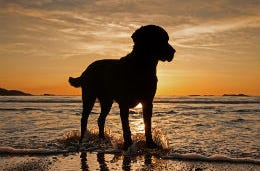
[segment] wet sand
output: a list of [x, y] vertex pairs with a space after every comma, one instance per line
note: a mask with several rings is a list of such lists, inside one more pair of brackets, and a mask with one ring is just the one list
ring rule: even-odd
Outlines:
[[146, 155], [132, 156], [120, 154], [108, 154], [93, 152], [88, 152], [86, 153], [73, 153], [61, 155], [45, 156], [5, 156], [0, 158], [0, 170], [16, 170], [36, 170], [40, 171], [47, 170], [74, 170], [130, 170], [170, 170], [193, 171], [200, 171], [204, 170], [206, 171], [210, 170], [216, 171], [220, 170], [239, 171], [246, 171], [244, 170], [256, 171], [260, 170], [260, 164], [242, 163], [216, 162], [197, 161], [193, 161], [172, 159], [162, 159], [158, 157], [150, 155]]
[[155, 142], [161, 147], [157, 149], [149, 149], [145, 148], [144, 134], [138, 134], [133, 137], [134, 143], [127, 151], [122, 151], [122, 139], [113, 138], [106, 132], [106, 139], [99, 139], [96, 130], [94, 129], [85, 136], [83, 143], [78, 152], [77, 151], [78, 146], [79, 132], [70, 132], [61, 143], [64, 150], [31, 149], [0, 148], [0, 170], [10, 171], [29, 170], [35, 170], [39, 171], [50, 170], [74, 171], [81, 170], [126, 170], [164, 170], [197, 171], [209, 170], [212, 171], [225, 170], [232, 171], [256, 171], [260, 170], [260, 161], [251, 159], [234, 159], [226, 157], [222, 155], [215, 155], [208, 157], [202, 155], [190, 153], [191, 154], [178, 154], [172, 149], [167, 147], [167, 142], [159, 130], [154, 130], [153, 133]]

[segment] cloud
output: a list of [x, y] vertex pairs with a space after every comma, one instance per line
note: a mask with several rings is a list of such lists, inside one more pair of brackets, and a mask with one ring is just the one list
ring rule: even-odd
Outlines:
[[[260, 15], [258, 16], [249, 16], [237, 18], [228, 19], [224, 19], [216, 21], [210, 21], [195, 25], [183, 25], [178, 26], [178, 28], [174, 30], [171, 36], [174, 37], [176, 45], [183, 48], [195, 48], [211, 50], [215, 50], [224, 52], [243, 53], [242, 51], [236, 51], [226, 49], [232, 45], [237, 46], [248, 45], [248, 34], [249, 30], [260, 29]], [[239, 38], [238, 36], [239, 33]]]
[[[193, 1], [189, 0], [185, 1], [171, 0], [158, 1], [150, 0], [121, 1], [117, 0], [101, 0], [97, 1], [91, 0], [50, 0], [28, 1], [17, 1], [5, 1], [0, 12], [6, 21], [4, 31], [5, 39], [9, 39], [10, 43], [22, 43], [31, 44], [31, 48], [39, 49], [39, 47], [46, 47], [40, 49], [53, 49], [49, 52], [62, 55], [70, 50], [84, 53], [84, 47], [90, 53], [101, 53], [98, 49], [107, 53], [116, 51], [122, 54], [127, 52], [131, 46], [131, 35], [134, 30], [143, 25], [151, 23], [161, 25], [166, 28], [171, 37], [170, 41], [180, 47], [185, 48], [198, 48], [210, 50], [219, 49], [218, 46], [223, 46], [226, 44], [220, 39], [221, 35], [230, 36], [230, 32], [250, 28], [259, 28], [259, 18], [260, 14], [257, 0], [253, 1], [229, 1], [221, 0], [208, 3], [208, 1], [202, 0]], [[20, 21], [12, 19], [19, 17]], [[34, 39], [36, 37], [40, 38], [41, 40]]]
[[224, 20], [215, 22], [209, 21], [211, 22], [201, 24], [201, 25], [190, 26], [186, 26], [176, 33], [179, 36], [185, 36], [206, 34], [212, 34], [216, 33], [221, 32], [232, 30], [236, 30], [244, 28], [255, 27], [257, 28], [260, 27], [260, 16], [254, 16], [252, 17], [246, 17], [235, 19]]

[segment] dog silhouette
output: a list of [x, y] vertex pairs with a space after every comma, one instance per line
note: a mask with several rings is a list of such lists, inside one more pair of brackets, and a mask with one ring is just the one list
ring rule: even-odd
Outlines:
[[129, 125], [129, 108], [133, 108], [139, 103], [141, 103], [143, 108], [143, 117], [145, 126], [146, 146], [149, 148], [156, 148], [157, 146], [152, 139], [151, 128], [151, 121], [153, 105], [153, 101], [157, 87], [157, 83], [156, 68], [159, 61], [172, 61], [175, 52], [175, 49], [168, 43], [169, 37], [166, 31], [162, 27], [154, 25], [147, 25], [141, 27], [134, 32], [131, 37], [133, 39], [134, 45], [132, 51], [127, 55], [117, 60], [113, 59], [98, 60], [89, 65], [80, 77], [75, 78], [69, 77], [69, 83], [75, 87], [81, 87], [82, 91], [82, 95], [83, 109], [81, 121], [81, 134], [80, 143], [81, 143], [86, 130], [88, 118], [96, 99], [100, 100], [101, 112], [98, 119], [99, 137], [104, 137], [104, 128], [106, 117], [108, 114], [114, 101], [119, 104], [120, 112], [120, 116], [122, 124], [124, 142], [123, 149], [126, 150], [132, 144], [131, 133]]

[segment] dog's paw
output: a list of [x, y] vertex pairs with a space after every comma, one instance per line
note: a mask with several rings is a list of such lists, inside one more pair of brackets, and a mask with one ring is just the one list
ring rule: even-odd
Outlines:
[[99, 138], [101, 139], [105, 139], [105, 135], [103, 134], [99, 134]]
[[151, 142], [146, 142], [146, 147], [152, 149], [158, 148], [158, 146], [155, 142], [154, 144], [154, 141], [149, 141]]
[[136, 142], [133, 142], [135, 143], [131, 143], [133, 144], [129, 146], [126, 152], [127, 155], [136, 155], [138, 150], [137, 149]]
[[126, 151], [127, 151], [129, 147], [133, 144], [132, 142], [128, 143], [130, 142], [124, 142], [123, 146], [123, 150]]

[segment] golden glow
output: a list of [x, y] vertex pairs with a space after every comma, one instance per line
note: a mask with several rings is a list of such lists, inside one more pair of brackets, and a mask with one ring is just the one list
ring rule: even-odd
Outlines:
[[[232, 2], [228, 4], [224, 1], [211, 2], [210, 6], [206, 1], [195, 1], [189, 2], [189, 11], [183, 11], [188, 3], [181, 2], [164, 1], [158, 6], [153, 0], [140, 3], [136, 1], [128, 1], [130, 3], [105, 1], [101, 3], [94, 3], [85, 1], [80, 4], [60, 1], [58, 9], [56, 1], [37, 0], [37, 4], [27, 0], [22, 3], [7, 1], [0, 11], [2, 27], [0, 40], [1, 44], [0, 49], [0, 87], [8, 89], [16, 89], [37, 95], [46, 93], [60, 95], [80, 95], [81, 91], [70, 86], [67, 81], [69, 76], [75, 77], [80, 75], [90, 63], [100, 59], [118, 59], [129, 53], [133, 46], [131, 36], [134, 31], [142, 25], [153, 24], [163, 26], [169, 34], [169, 42], [177, 51], [172, 62], [160, 62], [158, 66], [158, 83], [156, 95], [174, 95], [207, 94], [219, 95], [226, 94], [237, 94], [242, 93], [252, 95], [260, 95], [260, 68], [260, 63], [259, 59], [260, 53], [259, 43], [260, 15], [259, 5], [246, 1]], [[229, 10], [232, 5], [236, 10]], [[128, 5], [136, 7], [128, 9]], [[122, 6], [124, 10], [115, 7]]]
[[141, 103], [137, 103], [139, 104], [134, 108], [139, 109], [143, 108], [142, 107], [142, 104]]
[[143, 118], [141, 117], [138, 119], [133, 120], [130, 122], [132, 131], [134, 134], [139, 133], [144, 133], [144, 127]]
[[131, 117], [132, 115], [130, 115], [130, 121], [131, 127], [134, 134], [139, 133], [144, 133], [144, 126], [142, 114], [142, 105], [143, 104], [139, 103], [138, 104], [134, 109], [136, 113], [137, 114], [133, 114], [136, 115], [138, 115], [132, 118]]

